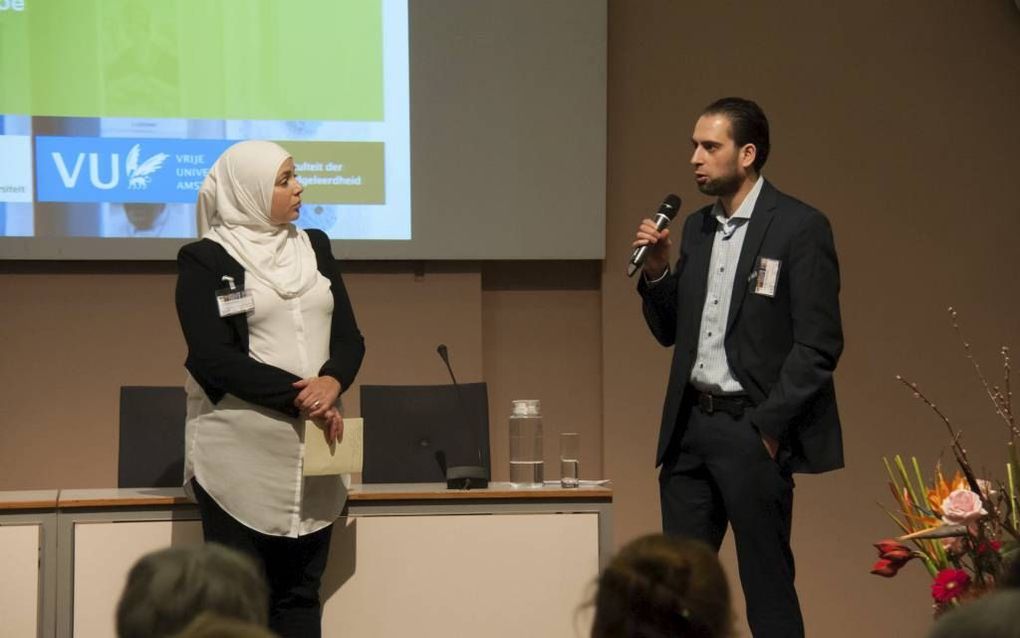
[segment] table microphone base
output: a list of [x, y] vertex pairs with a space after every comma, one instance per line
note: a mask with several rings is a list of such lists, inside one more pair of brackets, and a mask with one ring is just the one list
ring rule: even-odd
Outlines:
[[446, 475], [448, 489], [470, 490], [473, 489], [484, 489], [488, 487], [489, 477], [486, 468], [479, 466], [452, 466], [447, 468]]

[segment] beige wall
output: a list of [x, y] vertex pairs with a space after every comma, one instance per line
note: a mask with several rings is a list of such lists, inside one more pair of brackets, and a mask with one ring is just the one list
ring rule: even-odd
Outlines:
[[[556, 432], [581, 431], [586, 476], [601, 475], [601, 386], [598, 264], [588, 263], [479, 264], [398, 262], [385, 264], [350, 264], [345, 279], [368, 350], [357, 384], [448, 383], [448, 372], [434, 348], [446, 342], [458, 381], [486, 380], [490, 384], [491, 428], [494, 480], [507, 480], [507, 420], [511, 398], [543, 398], [550, 477], [555, 477]], [[54, 264], [6, 263], [0, 278], [0, 294], [15, 310], [0, 317], [4, 364], [0, 369], [0, 387], [4, 388], [0, 456], [0, 490], [116, 486], [119, 391], [120, 385], [182, 385], [184, 348], [173, 305], [174, 264]], [[359, 415], [358, 384], [344, 397], [348, 414]]]
[[[368, 349], [357, 383], [376, 384], [448, 383], [448, 374], [434, 348], [446, 342], [459, 381], [486, 380], [490, 386], [492, 452], [495, 480], [507, 479], [507, 419], [511, 398], [543, 398], [551, 477], [555, 477], [556, 432], [581, 431], [586, 475], [601, 475], [601, 355], [599, 265], [591, 262], [477, 263], [395, 263], [350, 263], [345, 278]], [[0, 489], [107, 487], [116, 485], [118, 391], [121, 385], [181, 385], [184, 350], [173, 308], [174, 264], [58, 264], [6, 263], [0, 276], [0, 293], [16, 310], [0, 317], [4, 364], [0, 370], [0, 387], [4, 387], [3, 443], [0, 447]], [[360, 414], [357, 385], [344, 398], [349, 414]], [[54, 449], [60, 462], [46, 462]]]
[[[1020, 133], [1020, 14], [1011, 0], [824, 3], [803, 0], [774, 3], [610, 1], [606, 263], [350, 263], [346, 280], [369, 347], [361, 383], [440, 383], [446, 379], [434, 349], [441, 340], [449, 345], [459, 379], [489, 382], [494, 478], [506, 479], [506, 417], [510, 398], [540, 397], [546, 406], [547, 459], [554, 459], [556, 431], [582, 431], [584, 475], [614, 478], [618, 543], [659, 526], [653, 451], [669, 355], [644, 330], [633, 285], [623, 273], [632, 228], [670, 190], [685, 196], [687, 212], [699, 203], [687, 166], [689, 130], [701, 106], [724, 93], [753, 96], [764, 106], [773, 124], [773, 153], [765, 174], [780, 187], [828, 212], [834, 228], [843, 271], [843, 313], [847, 347], [837, 375], [848, 462], [846, 471], [798, 479], [794, 540], [808, 631], [810, 636], [922, 635], [930, 612], [925, 576], [913, 565], [891, 582], [869, 575], [873, 540], [894, 534], [877, 502], [887, 503], [881, 456], [914, 453], [925, 467], [947, 454], [940, 424], [892, 380], [896, 372], [915, 377], [966, 433], [967, 449], [992, 473], [999, 471], [1003, 436], [951, 332], [944, 308], [955, 304], [986, 371], [995, 374], [998, 345], [1020, 345], [1020, 302], [1013, 279], [1020, 270], [1018, 201], [1014, 189]], [[112, 486], [116, 480], [117, 387], [124, 384], [179, 384], [183, 345], [172, 310], [173, 265], [4, 263], [0, 265], [0, 353], [0, 489]], [[723, 555], [733, 574], [729, 547]]]
[[[667, 191], [686, 195], [688, 212], [703, 201], [692, 187], [688, 165], [690, 129], [702, 105], [728, 93], [752, 96], [762, 104], [772, 121], [773, 149], [765, 174], [780, 187], [827, 212], [834, 226], [843, 275], [842, 305], [847, 346], [837, 376], [848, 468], [842, 472], [797, 478], [794, 542], [799, 562], [798, 580], [809, 636], [920, 636], [929, 623], [930, 601], [925, 578], [916, 564], [891, 581], [867, 574], [875, 557], [870, 543], [895, 532], [877, 503], [888, 503], [881, 455], [914, 454], [929, 468], [941, 454], [950, 462], [942, 426], [893, 381], [897, 372], [916, 378], [966, 433], [967, 447], [980, 466], [1002, 474], [1004, 435], [954, 338], [944, 308], [957, 305], [976, 351], [994, 374], [999, 344], [1020, 345], [1019, 300], [1013, 280], [1020, 269], [1020, 206], [1014, 189], [1020, 133], [1020, 14], [1008, 0], [864, 2], [610, 2], [608, 173], [609, 244], [603, 283], [604, 448], [607, 474], [616, 478], [619, 541], [656, 528], [655, 475], [649, 470], [668, 357], [643, 330], [631, 285], [620, 272], [628, 248], [620, 241]], [[734, 575], [731, 551], [723, 554]]]

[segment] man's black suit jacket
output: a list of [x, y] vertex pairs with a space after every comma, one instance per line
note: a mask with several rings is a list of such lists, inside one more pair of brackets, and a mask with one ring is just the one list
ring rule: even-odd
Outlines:
[[[843, 467], [842, 439], [832, 376], [843, 346], [838, 296], [840, 283], [837, 258], [829, 222], [821, 212], [783, 193], [765, 181], [747, 226], [735, 276], [724, 344], [729, 367], [754, 404], [750, 414], [753, 426], [780, 441], [780, 457], [791, 471], [813, 473]], [[678, 422], [681, 404], [696, 357], [701, 318], [706, 295], [709, 261], [718, 224], [710, 205], [691, 214], [684, 223], [677, 266], [664, 280], [650, 285], [642, 278], [638, 285], [647, 324], [660, 344], [674, 347], [655, 464], [662, 463], [671, 439], [682, 436], [686, 423]], [[756, 294], [754, 276], [760, 258], [780, 260], [779, 276], [774, 298]]]

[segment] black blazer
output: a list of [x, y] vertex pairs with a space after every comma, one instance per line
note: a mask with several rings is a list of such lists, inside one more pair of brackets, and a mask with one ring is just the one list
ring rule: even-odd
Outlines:
[[[257, 361], [249, 356], [248, 325], [245, 313], [220, 319], [215, 294], [227, 285], [220, 279], [225, 275], [232, 277], [236, 286], [243, 289], [245, 274], [244, 268], [213, 240], [205, 239], [185, 245], [178, 253], [178, 277], [176, 291], [176, 308], [188, 349], [185, 366], [213, 403], [218, 403], [227, 392], [253, 404], [273, 409], [294, 418], [300, 413], [293, 403], [299, 392], [291, 385], [300, 378], [293, 373]], [[318, 269], [330, 282], [334, 302], [328, 359], [319, 371], [319, 376], [330, 375], [340, 381], [342, 392], [352, 385], [365, 353], [364, 340], [357, 326], [347, 293], [327, 236], [321, 230], [308, 230]]]
[[[734, 282], [724, 342], [729, 366], [754, 403], [750, 422], [761, 431], [779, 440], [781, 458], [795, 472], [822, 472], [843, 467], [842, 439], [832, 376], [843, 347], [838, 295], [840, 285], [838, 265], [830, 224], [824, 214], [778, 190], [765, 181], [747, 227]], [[696, 357], [702, 311], [706, 295], [709, 260], [718, 223], [707, 206], [690, 215], [684, 223], [677, 266], [663, 281], [650, 285], [642, 278], [637, 285], [643, 300], [643, 314], [653, 335], [663, 346], [675, 346], [660, 429], [656, 465], [661, 464], [672, 437], [681, 436], [687, 423], [677, 423], [684, 392]], [[781, 261], [775, 298], [755, 294], [752, 275], [760, 257]]]

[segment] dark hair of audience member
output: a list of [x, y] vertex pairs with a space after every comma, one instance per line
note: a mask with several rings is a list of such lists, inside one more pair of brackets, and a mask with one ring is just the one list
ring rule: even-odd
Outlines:
[[141, 558], [130, 570], [125, 588], [117, 607], [116, 624], [118, 638], [164, 638], [180, 633], [203, 611], [211, 611], [220, 616], [251, 622], [264, 627], [268, 620], [268, 588], [260, 570], [251, 558], [217, 543], [193, 546], [169, 548], [151, 553]]
[[232, 618], [226, 618], [213, 612], [204, 612], [189, 624], [185, 630], [178, 634], [173, 638], [277, 638], [276, 634], [265, 627], [248, 621], [244, 621]]
[[991, 592], [977, 599], [964, 602], [960, 607], [947, 611], [935, 624], [928, 638], [1020, 638], [1020, 591], [1013, 589], [1005, 589]]
[[1015, 554], [1005, 562], [1002, 573], [998, 581], [999, 587], [1003, 589], [1020, 589], [1020, 560]]
[[643, 536], [625, 546], [602, 573], [597, 582], [592, 638], [723, 638], [732, 633], [732, 617], [730, 595], [725, 575], [714, 551], [699, 541], [660, 535]]

